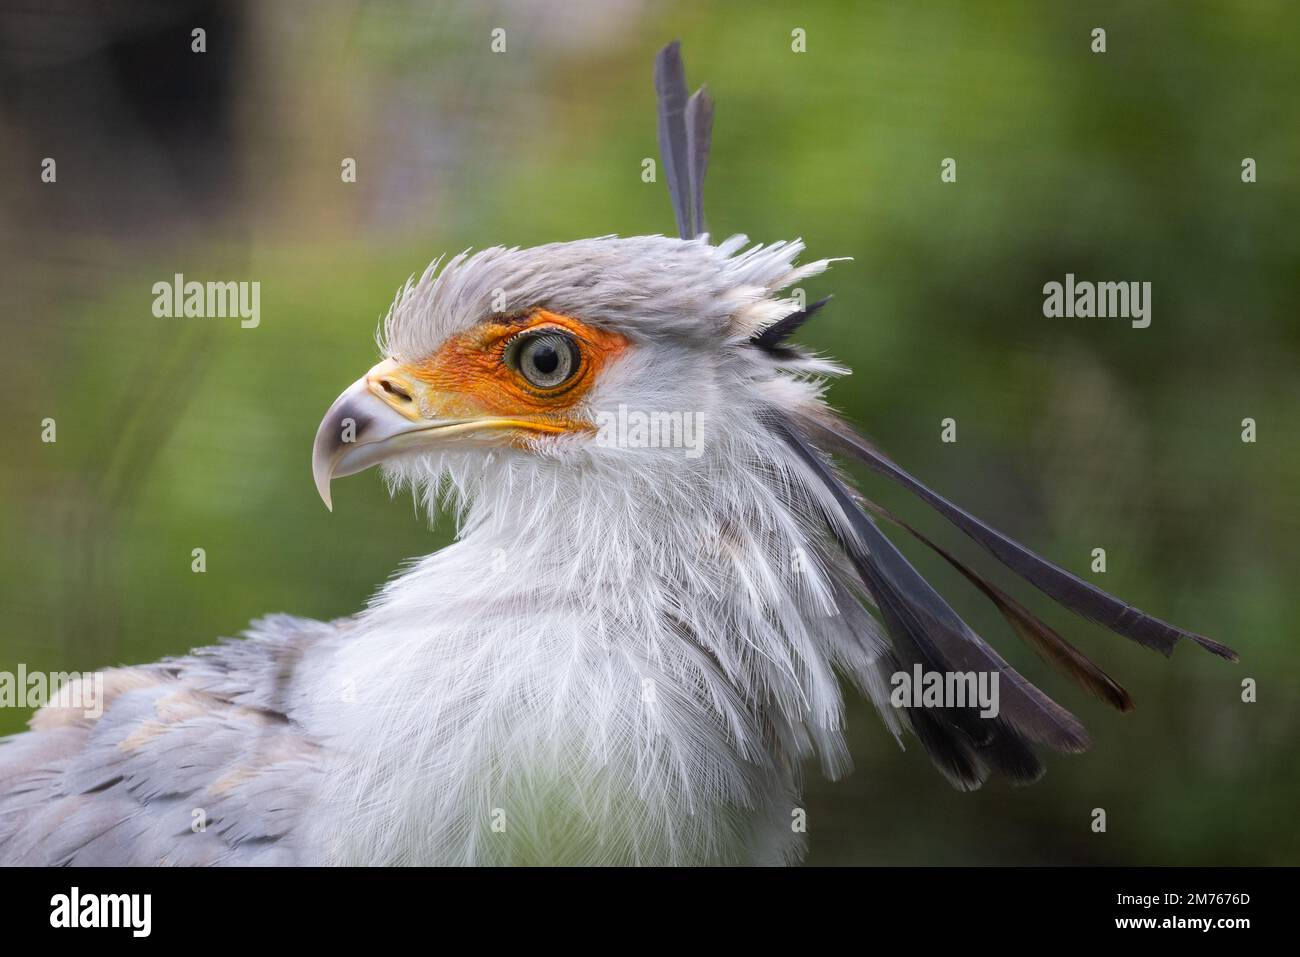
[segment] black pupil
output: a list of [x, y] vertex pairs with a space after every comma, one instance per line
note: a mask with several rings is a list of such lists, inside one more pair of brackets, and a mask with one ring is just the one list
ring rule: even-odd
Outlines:
[[541, 342], [531, 352], [532, 363], [537, 371], [544, 375], [550, 375], [558, 369], [560, 362], [560, 356], [558, 351], [551, 343]]

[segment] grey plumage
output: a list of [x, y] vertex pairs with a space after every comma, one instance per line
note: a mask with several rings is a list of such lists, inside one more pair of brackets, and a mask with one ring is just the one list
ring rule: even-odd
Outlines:
[[291, 671], [306, 648], [338, 635], [340, 626], [279, 615], [257, 621], [245, 637], [154, 664], [106, 671], [102, 718], [87, 718], [78, 709], [47, 707], [34, 719], [32, 731], [0, 740], [0, 865], [292, 864], [305, 862], [295, 833], [311, 806], [320, 774], [319, 746], [296, 721], [299, 702]]

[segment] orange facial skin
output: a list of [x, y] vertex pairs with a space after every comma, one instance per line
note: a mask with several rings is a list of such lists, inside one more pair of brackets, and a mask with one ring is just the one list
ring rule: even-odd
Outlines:
[[[585, 399], [601, 370], [625, 351], [629, 343], [620, 333], [595, 328], [572, 317], [537, 308], [512, 316], [495, 317], [449, 339], [437, 352], [417, 362], [405, 365], [403, 371], [428, 387], [426, 394], [437, 399], [438, 409], [423, 408], [421, 412], [448, 417], [496, 416], [522, 419], [521, 425], [544, 434], [593, 429], [592, 424], [567, 415]], [[547, 328], [565, 329], [575, 338], [581, 356], [577, 373], [552, 391], [535, 386], [504, 361], [508, 343], [521, 333]]]

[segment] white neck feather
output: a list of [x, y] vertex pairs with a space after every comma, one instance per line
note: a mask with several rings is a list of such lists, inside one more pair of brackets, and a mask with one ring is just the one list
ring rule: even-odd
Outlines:
[[796, 854], [800, 836], [791, 832], [799, 761], [816, 752], [832, 774], [848, 764], [839, 730], [842, 702], [832, 665], [855, 669], [859, 646], [848, 634], [820, 545], [807, 537], [809, 503], [757, 426], [735, 421], [714, 432], [699, 459], [657, 451], [573, 459], [511, 452], [444, 462], [462, 508], [458, 542], [416, 563], [377, 595], [316, 681], [321, 720], [344, 763], [330, 799], [352, 824], [348, 834], [331, 836], [336, 860], [397, 863], [574, 862], [668, 863], [778, 859]]

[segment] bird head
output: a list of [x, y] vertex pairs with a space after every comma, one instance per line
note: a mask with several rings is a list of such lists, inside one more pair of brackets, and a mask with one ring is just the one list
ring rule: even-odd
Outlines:
[[[781, 293], [795, 283], [826, 268], [828, 260], [796, 265], [801, 242], [747, 247], [743, 235], [712, 246], [706, 236], [690, 240], [655, 237], [608, 237], [522, 249], [494, 248], [436, 263], [398, 292], [379, 339], [383, 359], [339, 395], [320, 425], [313, 450], [313, 475], [324, 502], [331, 507], [330, 480], [383, 463], [391, 478], [431, 481], [452, 465], [546, 462], [548, 468], [638, 468], [702, 453], [713, 429], [733, 434], [754, 427], [775, 390], [802, 388], [789, 372], [834, 371], [834, 367], [790, 347], [772, 350], [761, 334], [801, 311], [800, 300]], [[665, 424], [672, 435], [630, 437], [617, 426], [639, 421]]]

